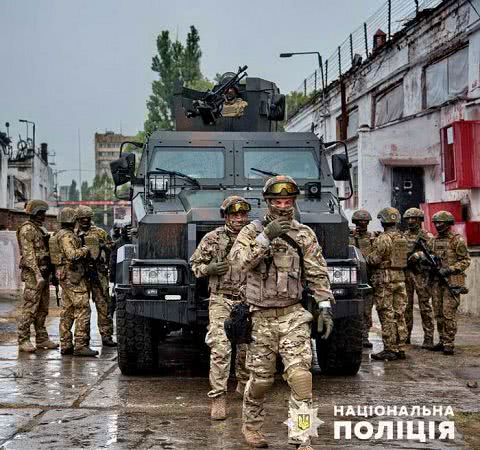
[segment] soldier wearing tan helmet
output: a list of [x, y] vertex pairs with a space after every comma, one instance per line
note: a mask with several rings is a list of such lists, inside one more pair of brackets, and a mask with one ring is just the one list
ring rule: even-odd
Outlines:
[[[50, 240], [50, 249], [52, 260], [56, 267], [58, 279], [62, 288], [62, 308], [60, 320], [60, 331], [61, 351], [62, 355], [87, 356], [95, 356], [99, 353], [89, 348], [90, 322], [91, 312], [89, 302], [88, 289], [85, 272], [86, 259], [89, 254], [89, 249], [81, 244], [80, 240], [74, 231], [76, 220], [76, 213], [73, 208], [65, 207], [59, 213], [57, 219], [61, 226], [60, 230], [54, 234]], [[71, 330], [75, 324], [75, 331], [73, 336]]]
[[375, 239], [371, 253], [367, 255], [366, 262], [376, 269], [372, 279], [374, 290], [374, 301], [381, 324], [384, 350], [371, 356], [374, 360], [387, 360], [405, 359], [405, 347], [407, 336], [407, 330], [405, 320], [406, 296], [405, 277], [404, 270], [407, 265], [408, 249], [406, 240], [396, 227], [400, 222], [400, 214], [398, 210], [392, 207], [383, 208], [376, 217], [381, 221], [384, 232]]
[[[352, 222], [355, 226], [355, 229], [350, 232], [349, 240], [349, 244], [358, 247], [365, 258], [372, 250], [375, 234], [369, 231], [368, 230], [368, 225], [372, 218], [369, 212], [364, 209], [359, 209], [352, 214]], [[364, 309], [363, 320], [364, 324], [363, 335], [363, 346], [370, 349], [373, 346], [369, 340], [369, 331], [372, 325], [373, 294], [368, 294], [364, 296]], [[370, 282], [373, 269], [367, 265], [367, 269], [369, 281]]]
[[[301, 306], [303, 282], [307, 281], [320, 310], [315, 326], [322, 338], [327, 339], [333, 328], [333, 318], [330, 305], [334, 300], [329, 281], [327, 267], [314, 231], [294, 218], [296, 197], [300, 194], [298, 184], [289, 176], [275, 176], [267, 181], [263, 189], [263, 195], [268, 207], [264, 221], [255, 220], [241, 230], [229, 255], [229, 261], [247, 274], [246, 291], [246, 300], [250, 305], [253, 326], [252, 339], [247, 352], [247, 365], [250, 375], [244, 394], [242, 431], [247, 443], [254, 447], [266, 447], [268, 443], [262, 431], [265, 414], [264, 405], [266, 394], [275, 379], [277, 354], [281, 356], [285, 370], [283, 376], [290, 386], [289, 410], [293, 413], [300, 408], [311, 408], [312, 398], [312, 375], [310, 371], [312, 362], [311, 331], [312, 314]], [[289, 444], [302, 444], [295, 437], [293, 427], [289, 427]], [[303, 448], [308, 448], [309, 442], [305, 442]]]
[[[48, 205], [44, 200], [30, 200], [26, 205], [25, 211], [29, 215], [29, 219], [17, 228], [17, 237], [21, 258], [20, 263], [21, 277], [25, 283], [23, 297], [23, 302], [18, 320], [18, 337], [19, 351], [26, 352], [34, 352], [38, 349], [56, 349], [58, 345], [50, 340], [45, 325], [49, 307], [49, 281], [52, 274], [52, 269], [48, 246], [49, 234], [43, 226]], [[36, 347], [30, 342], [30, 330], [32, 324], [35, 330]]]
[[114, 347], [118, 344], [112, 338], [113, 332], [113, 320], [109, 313], [111, 301], [109, 290], [109, 278], [108, 274], [110, 259], [110, 254], [113, 249], [114, 244], [109, 234], [104, 230], [92, 224], [93, 210], [88, 206], [82, 205], [77, 208], [77, 222], [78, 220], [77, 234], [84, 242], [84, 244], [89, 248], [91, 256], [90, 264], [93, 270], [88, 281], [90, 292], [97, 311], [97, 321], [102, 340], [102, 346]]
[[465, 288], [465, 271], [469, 266], [471, 261], [466, 244], [462, 236], [451, 231], [451, 226], [455, 223], [453, 215], [447, 211], [439, 211], [431, 218], [437, 231], [437, 236], [430, 241], [429, 246], [434, 255], [440, 259], [440, 274], [447, 278], [448, 283], [457, 293], [454, 297], [445, 285], [436, 276], [433, 281], [432, 292], [433, 305], [439, 336], [439, 342], [431, 350], [440, 351], [447, 355], [454, 355], [454, 342], [457, 329], [456, 312], [460, 303], [461, 290]]
[[[220, 208], [221, 217], [225, 219], [225, 224], [206, 234], [202, 239], [190, 260], [192, 270], [197, 278], [209, 277], [209, 323], [206, 343], [211, 349], [209, 378], [211, 387], [208, 395], [211, 399], [211, 418], [215, 420], [223, 420], [227, 417], [226, 397], [232, 350], [231, 344], [225, 333], [224, 322], [229, 317], [233, 306], [244, 299], [245, 276], [242, 272], [233, 270], [226, 258], [239, 232], [248, 222], [248, 213], [251, 208], [250, 204], [243, 198], [239, 196], [230, 196], [225, 199]], [[245, 367], [246, 344], [237, 346], [236, 372], [237, 382], [237, 392], [242, 395], [248, 378], [248, 373]]]
[[[405, 315], [408, 333], [407, 344], [410, 344], [411, 334], [413, 326], [413, 314], [414, 292], [416, 292], [421, 315], [424, 338], [422, 348], [429, 349], [433, 348], [433, 338], [434, 328], [432, 308], [430, 301], [431, 293], [430, 295], [431, 288], [428, 284], [429, 280], [427, 274], [422, 270], [414, 259], [410, 259], [405, 273], [406, 279], [407, 304]], [[415, 244], [419, 238], [423, 239], [428, 242], [433, 236], [427, 231], [422, 229], [421, 225], [424, 219], [424, 215], [423, 211], [417, 208], [409, 208], [404, 213], [403, 218], [407, 225], [407, 229], [404, 233], [404, 237], [407, 239], [409, 255], [415, 251]]]

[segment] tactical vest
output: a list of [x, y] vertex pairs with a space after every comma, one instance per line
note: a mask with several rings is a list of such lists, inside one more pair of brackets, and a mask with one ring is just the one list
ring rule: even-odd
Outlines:
[[72, 234], [73, 237], [77, 245], [77, 249], [81, 248], [80, 238], [70, 229], [62, 228], [54, 235], [57, 247], [58, 247], [58, 258], [55, 259], [61, 263], [56, 264], [57, 270], [57, 276], [61, 283], [66, 281], [74, 285], [81, 290], [85, 290], [86, 286], [84, 277], [85, 275], [85, 269], [83, 260], [69, 261], [64, 252], [60, 243], [63, 238], [68, 234]]
[[[456, 252], [456, 247], [461, 236], [458, 233], [442, 238], [437, 237], [433, 239], [432, 248], [433, 253], [441, 259], [442, 267], [449, 267], [455, 264], [458, 260]], [[448, 277], [449, 285], [456, 287], [461, 287], [465, 286], [465, 273], [460, 273], [458, 274], [453, 274]]]
[[354, 232], [350, 236], [350, 245], [353, 245], [360, 249], [363, 256], [367, 255], [372, 251], [373, 247], [373, 238], [371, 233], [367, 231], [368, 232], [359, 235], [356, 231], [352, 231]]
[[16, 234], [21, 256], [20, 265], [20, 269], [26, 268], [23, 261], [24, 257], [24, 250], [21, 243], [20, 234], [23, 228], [27, 225], [29, 225], [34, 228], [35, 232], [33, 242], [33, 246], [35, 250], [35, 256], [37, 265], [40, 271], [44, 272], [49, 269], [50, 257], [48, 249], [49, 235], [46, 229], [29, 220], [18, 227]]
[[399, 232], [396, 231], [391, 233], [383, 233], [391, 240], [391, 249], [390, 253], [389, 258], [381, 263], [380, 268], [384, 269], [401, 270], [405, 269], [407, 267], [408, 257], [408, 243], [404, 236]]
[[[258, 307], [286, 307], [300, 302], [303, 289], [300, 257], [298, 251], [284, 240], [280, 238], [276, 238], [271, 242], [269, 251], [261, 262], [251, 271], [247, 272], [246, 296], [247, 302]], [[260, 221], [256, 220], [252, 222], [256, 229], [257, 235], [261, 233], [264, 227]], [[287, 233], [295, 241], [298, 231], [292, 230]]]
[[420, 230], [414, 233], [407, 231], [404, 233], [404, 237], [407, 241], [408, 247], [408, 252], [409, 254], [413, 252], [416, 242], [419, 237], [427, 241], [431, 238], [431, 234], [430, 236], [429, 233], [422, 229], [420, 229]]
[[[233, 270], [230, 265], [228, 270], [223, 276], [209, 276], [209, 289], [211, 293], [237, 296], [241, 294], [240, 289], [245, 282], [246, 276], [241, 270]], [[218, 227], [215, 231], [218, 237], [218, 261], [225, 260], [231, 249], [235, 240], [235, 238], [228, 235], [224, 227]]]
[[54, 235], [50, 238], [49, 243], [49, 248], [51, 261], [53, 265], [58, 266], [65, 264], [64, 258], [60, 248], [59, 243], [58, 237], [63, 234], [65, 234], [61, 232], [66, 230], [59, 230], [58, 232], [54, 233]]

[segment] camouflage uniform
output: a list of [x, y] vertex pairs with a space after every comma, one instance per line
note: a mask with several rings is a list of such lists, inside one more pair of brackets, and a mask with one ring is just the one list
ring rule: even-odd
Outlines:
[[[389, 228], [375, 239], [371, 253], [366, 258], [367, 263], [374, 267], [375, 271], [372, 277], [372, 282], [374, 289], [374, 301], [382, 327], [382, 335], [385, 352], [404, 355], [405, 345], [407, 338], [407, 330], [405, 320], [405, 310], [407, 300], [404, 269], [407, 261], [407, 243], [400, 232], [394, 228]], [[379, 213], [379, 217], [385, 224], [380, 216], [383, 211], [392, 212], [400, 221], [400, 215], [395, 208], [386, 208]]]
[[222, 113], [222, 117], [241, 117], [243, 114], [245, 109], [248, 105], [248, 103], [242, 99], [238, 97], [231, 101], [225, 101], [223, 106]]
[[[48, 314], [49, 304], [49, 278], [51, 274], [50, 261], [48, 246], [49, 233], [35, 220], [28, 220], [17, 228], [17, 237], [21, 258], [20, 262], [21, 278], [25, 282], [23, 298], [23, 302], [18, 320], [18, 341], [20, 345], [30, 341], [30, 328], [32, 324], [34, 325], [37, 345], [43, 342], [49, 341], [49, 337], [45, 325], [46, 318]], [[37, 282], [43, 278], [45, 282], [42, 287], [37, 288]], [[41, 203], [45, 203], [44, 211], [48, 210], [48, 205], [44, 202]]]
[[58, 279], [62, 288], [62, 308], [60, 320], [60, 336], [62, 352], [66, 353], [73, 348], [72, 335], [71, 328], [75, 322], [75, 328], [74, 345], [76, 350], [82, 349], [88, 347], [90, 335], [90, 309], [87, 284], [85, 276], [84, 260], [88, 254], [88, 249], [81, 246], [81, 242], [72, 229], [66, 228], [61, 228], [52, 238], [51, 249], [54, 254], [52, 245], [58, 245], [58, 261], [55, 261]]
[[[293, 220], [294, 208], [281, 210], [269, 204], [269, 211], [265, 219], [266, 228], [260, 221], [254, 221], [242, 229], [229, 255], [229, 261], [247, 274], [246, 299], [251, 306], [253, 327], [252, 332], [252, 341], [247, 351], [247, 367], [251, 374], [245, 390], [243, 408], [243, 431], [248, 443], [251, 436], [256, 442], [265, 442], [261, 431], [265, 414], [264, 408], [265, 394], [274, 381], [277, 354], [281, 356], [284, 367], [284, 377], [291, 389], [289, 404], [290, 409], [299, 408], [303, 405], [310, 406], [312, 398], [312, 378], [311, 374], [312, 354], [310, 338], [312, 315], [300, 305], [303, 287], [302, 280], [301, 262], [298, 250], [281, 237], [267, 238], [264, 230], [280, 215], [291, 220], [288, 235], [302, 249], [304, 260], [304, 277], [308, 282], [316, 300], [322, 306], [329, 305], [333, 297], [330, 287], [326, 265], [315, 234], [311, 228]], [[264, 189], [264, 197], [273, 182], [297, 184], [289, 177], [278, 176], [268, 181]]]
[[[455, 287], [465, 287], [465, 270], [470, 266], [470, 257], [464, 240], [461, 235], [453, 233], [449, 231], [441, 234], [430, 240], [429, 246], [433, 254], [440, 258], [442, 268], [449, 270], [448, 281], [450, 286]], [[432, 290], [432, 294], [433, 306], [441, 345], [443, 345], [445, 351], [453, 352], [455, 335], [457, 331], [456, 312], [460, 303], [460, 294], [457, 294], [457, 299], [454, 298], [446, 286], [441, 283], [438, 279], [434, 279]], [[436, 213], [433, 218], [435, 223], [436, 216], [441, 213]]]
[[[109, 290], [109, 278], [108, 273], [110, 258], [110, 252], [113, 248], [114, 244], [109, 234], [103, 229], [93, 225], [89, 225], [88, 229], [82, 229], [81, 225], [77, 229], [77, 233], [81, 238], [89, 249], [93, 262], [93, 268], [96, 273], [96, 277], [88, 280], [88, 287], [97, 311], [97, 322], [102, 341], [106, 339], [110, 339], [113, 334], [113, 322], [112, 318], [109, 314], [109, 310], [111, 301]], [[77, 218], [88, 217], [92, 217], [93, 213], [90, 207], [80, 206], [77, 213]]]
[[[232, 348], [224, 330], [224, 322], [229, 316], [234, 305], [243, 300], [243, 294], [246, 275], [238, 271], [234, 271], [230, 266], [226, 274], [219, 276], [208, 275], [207, 266], [214, 260], [225, 260], [238, 233], [234, 233], [226, 226], [222, 226], [205, 235], [190, 260], [192, 270], [197, 278], [209, 276], [209, 323], [206, 341], [211, 350], [209, 376], [211, 389], [207, 396], [214, 398], [227, 393], [227, 384], [230, 368]], [[248, 372], [245, 366], [246, 345], [241, 345], [236, 348], [237, 357], [235, 363], [235, 369], [237, 381], [244, 384], [248, 381]]]

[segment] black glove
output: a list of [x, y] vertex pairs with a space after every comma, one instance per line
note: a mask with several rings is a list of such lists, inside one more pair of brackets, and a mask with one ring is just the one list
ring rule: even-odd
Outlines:
[[229, 264], [225, 261], [217, 262], [212, 261], [207, 267], [207, 274], [210, 275], [219, 276], [223, 275], [227, 272], [229, 268]]
[[449, 268], [440, 268], [438, 272], [441, 277], [447, 277], [453, 273], [453, 270]]
[[290, 230], [290, 220], [286, 218], [280, 218], [276, 219], [271, 222], [265, 227], [264, 232], [267, 238], [271, 240], [282, 235], [286, 233]]
[[330, 335], [333, 329], [333, 317], [332, 313], [331, 308], [320, 308], [317, 319], [317, 331], [321, 338], [327, 340]]

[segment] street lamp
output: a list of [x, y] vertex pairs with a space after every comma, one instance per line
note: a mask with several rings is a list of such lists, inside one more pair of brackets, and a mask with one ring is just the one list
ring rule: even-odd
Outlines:
[[19, 119], [19, 122], [27, 124], [27, 139], [28, 137], [28, 124], [31, 124], [33, 125], [33, 149], [35, 153], [35, 142], [36, 128], [35, 122], [23, 119]]
[[279, 54], [280, 58], [287, 58], [291, 57], [295, 55], [317, 55], [318, 59], [318, 62], [321, 75], [322, 87], [322, 91], [325, 90], [323, 67], [322, 57], [320, 53], [318, 52], [290, 52], [286, 53], [283, 53]]

